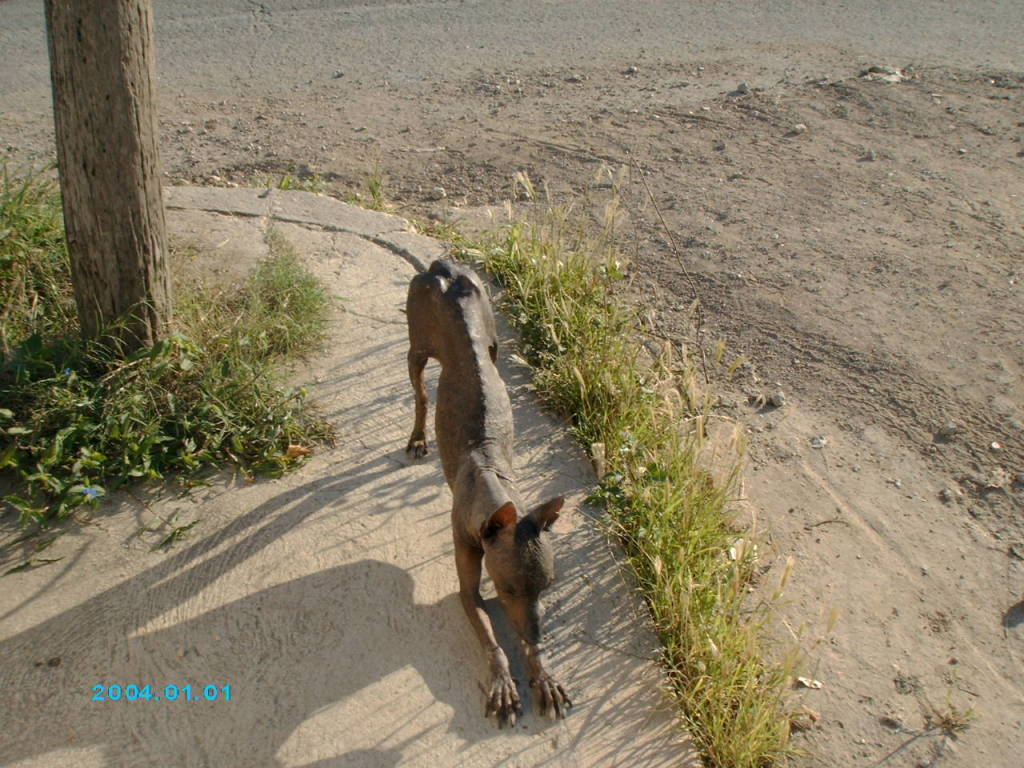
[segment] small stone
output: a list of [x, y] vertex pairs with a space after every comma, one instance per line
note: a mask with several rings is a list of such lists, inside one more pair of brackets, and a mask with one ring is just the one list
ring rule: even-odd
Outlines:
[[901, 720], [896, 717], [887, 715], [883, 715], [879, 720], [880, 724], [888, 728], [899, 731], [903, 729], [903, 724]]
[[963, 155], [967, 154], [968, 149], [964, 148], [959, 148], [958, 150], [958, 154]]
[[997, 441], [993, 441], [989, 446], [992, 451], [1001, 451], [1002, 447], [1001, 443]]
[[955, 498], [955, 494], [950, 488], [945, 488], [941, 490], [939, 495], [941, 500], [945, 503], [948, 504], [953, 502]]
[[564, 78], [564, 81], [568, 83], [582, 83], [584, 78], [577, 74], [571, 74]]
[[822, 436], [815, 436], [811, 438], [810, 443], [811, 447], [815, 449], [822, 449], [826, 446], [828, 441], [826, 437]]
[[902, 483], [901, 479], [897, 478], [892, 481], [892, 483], [896, 488], [900, 488], [902, 487]]
[[786, 404], [786, 396], [780, 389], [770, 395], [769, 402], [773, 407], [780, 408]]
[[872, 162], [876, 161], [877, 157], [875, 150], [869, 150], [862, 156], [862, 160], [868, 162]]
[[800, 123], [796, 123], [790, 130], [790, 135], [800, 135], [807, 132], [808, 128], [806, 124]]
[[749, 85], [745, 82], [740, 82], [737, 86], [735, 90], [736, 93], [745, 95], [750, 93], [750, 89]]
[[958, 428], [956, 424], [952, 422], [947, 422], [940, 427], [936, 434], [938, 438], [946, 440], [955, 435], [958, 430]]
[[446, 190], [442, 187], [438, 186], [432, 189], [428, 198], [433, 201], [438, 201], [446, 198], [447, 196]]
[[623, 71], [623, 75], [636, 75], [639, 71], [638, 67], [632, 65], [628, 67]]
[[333, 75], [333, 79], [339, 79], [345, 76], [345, 75], [344, 71], [337, 70], [339, 71], [335, 71]]
[[887, 83], [898, 83], [903, 81], [909, 79], [907, 75], [892, 67], [881, 65], [875, 65], [861, 72], [861, 77], [867, 80], [875, 80]]

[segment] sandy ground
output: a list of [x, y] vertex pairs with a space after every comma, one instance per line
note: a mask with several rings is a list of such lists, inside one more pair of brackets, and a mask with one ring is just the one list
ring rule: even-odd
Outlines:
[[[692, 764], [693, 754], [661, 696], [656, 639], [610, 548], [581, 505], [594, 479], [588, 463], [536, 403], [523, 370], [502, 365], [511, 389], [518, 431], [516, 466], [525, 499], [566, 494], [569, 512], [555, 525], [558, 582], [547, 598], [546, 630], [552, 673], [570, 691], [576, 707], [564, 722], [539, 717], [523, 688], [527, 711], [515, 730], [501, 731], [482, 715], [487, 666], [458, 600], [449, 521], [450, 497], [435, 454], [413, 461], [403, 453], [413, 417], [405, 355], [408, 344], [402, 308], [414, 261], [430, 261], [441, 250], [434, 241], [408, 233], [402, 220], [298, 192], [267, 196], [255, 191], [175, 189], [169, 196], [169, 225], [178, 242], [200, 248], [198, 268], [252, 265], [266, 249], [261, 236], [272, 225], [301, 250], [339, 301], [328, 344], [295, 373], [339, 432], [339, 444], [279, 481], [252, 481], [226, 476], [184, 498], [162, 487], [119, 496], [84, 527], [73, 527], [45, 551], [54, 563], [5, 576], [0, 601], [0, 711], [4, 711], [0, 761], [6, 766], [331, 766], [542, 765], [575, 766]], [[94, 685], [151, 685], [156, 700], [96, 701]], [[166, 551], [152, 551], [170, 528], [197, 521], [193, 535]], [[3, 548], [4, 572], [31, 551], [31, 545]], [[498, 625], [506, 648], [515, 648], [509, 626]], [[183, 691], [175, 702], [168, 700], [168, 684]], [[513, 658], [514, 673], [523, 680], [522, 659]]]
[[[746, 360], [731, 379], [718, 371], [724, 391], [719, 416], [746, 424], [751, 442], [745, 494], [762, 535], [767, 592], [790, 555], [797, 561], [777, 632], [781, 642], [797, 639], [821, 688], [799, 694], [817, 720], [796, 738], [810, 766], [876, 761], [920, 734], [943, 712], [973, 710], [977, 716], [960, 745], [930, 734], [892, 757], [889, 765], [1011, 765], [1024, 742], [1024, 485], [1024, 320], [1020, 95], [1024, 80], [1018, 74], [915, 68], [898, 84], [864, 77], [868, 59], [810, 80], [739, 89], [742, 72], [725, 92], [689, 94], [687, 82], [729, 77], [721, 65], [686, 64], [587, 71], [504, 72], [436, 85], [428, 93], [351, 89], [355, 118], [336, 124], [313, 104], [279, 106], [264, 98], [231, 103], [229, 120], [221, 109], [199, 104], [185, 126], [168, 125], [169, 155], [181, 178], [228, 184], [259, 174], [321, 172], [339, 194], [364, 190], [364, 175], [382, 172], [387, 196], [407, 212], [476, 226], [516, 192], [510, 179], [522, 169], [557, 202], [574, 200], [583, 211], [600, 210], [616, 186], [623, 202], [622, 246], [632, 265], [623, 300], [640, 302], [650, 332], [694, 346], [690, 272], [705, 313], [704, 342], [727, 341], [727, 361]], [[287, 159], [317, 155], [308, 135], [339, 137], [313, 165], [270, 158], [253, 162], [235, 147], [242, 137]], [[776, 391], [787, 398], [781, 409], [761, 406]], [[420, 99], [418, 117], [399, 120]]]
[[[513, 175], [523, 170], [556, 201], [599, 211], [616, 184], [625, 210], [621, 241], [632, 265], [623, 300], [640, 301], [650, 332], [694, 346], [690, 272], [705, 313], [704, 341], [727, 341], [727, 359], [747, 359], [723, 386], [720, 418], [746, 425], [751, 443], [744, 495], [763, 535], [764, 589], [771, 590], [788, 556], [797, 562], [776, 631], [781, 641], [796, 637], [821, 688], [799, 694], [818, 719], [797, 737], [806, 765], [873, 764], [908, 742], [885, 765], [1014, 766], [1024, 745], [1024, 238], [1024, 78], [1018, 61], [1022, 18], [1012, 4], [846, 3], [831, 12], [811, 3], [681, 4], [679, 12], [658, 12], [665, 4], [592, 2], [576, 21], [571, 7], [529, 2], [508, 13], [484, 3], [349, 4], [330, 14], [317, 2], [289, 12], [264, 6], [222, 16], [241, 53], [227, 61], [214, 58], [215, 43], [185, 10], [164, 17], [168, 43], [162, 108], [165, 164], [170, 179], [228, 186], [264, 174], [319, 175], [333, 195], [365, 191], [366, 175], [381, 174], [387, 196], [405, 213], [479, 223], [481, 209], [514, 197]], [[39, 53], [26, 44], [15, 58], [18, 80], [0, 78], [12, 158], [46, 157], [51, 152], [45, 88], [26, 84], [40, 74]], [[975, 711], [971, 727], [955, 745], [933, 734], [913, 740], [940, 711]], [[875, 65], [893, 67], [896, 83], [864, 74]], [[761, 398], [782, 391], [785, 405], [763, 408]]]

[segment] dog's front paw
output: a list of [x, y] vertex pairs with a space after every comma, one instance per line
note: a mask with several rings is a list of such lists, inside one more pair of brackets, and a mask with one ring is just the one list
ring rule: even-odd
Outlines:
[[545, 672], [531, 679], [529, 683], [530, 688], [537, 691], [539, 702], [540, 713], [544, 715], [549, 714], [557, 719], [565, 718], [566, 710], [572, 706], [571, 701], [560, 684], [555, 681]]
[[507, 670], [493, 675], [485, 713], [485, 717], [496, 716], [500, 728], [505, 726], [514, 727], [517, 717], [522, 711], [521, 703], [515, 682]]
[[428, 452], [428, 445], [425, 437], [421, 437], [413, 436], [409, 441], [406, 448], [406, 453], [410, 455], [414, 458], [423, 458]]

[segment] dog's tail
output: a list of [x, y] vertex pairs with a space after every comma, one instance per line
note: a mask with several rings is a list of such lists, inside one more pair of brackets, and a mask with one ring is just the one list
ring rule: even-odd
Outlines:
[[473, 274], [445, 260], [435, 260], [428, 269], [427, 274], [431, 276], [444, 279], [447, 284], [443, 291], [454, 296], [462, 296], [481, 292], [481, 287]]
[[432, 262], [427, 272], [428, 274], [443, 277], [450, 280], [456, 276], [456, 271], [453, 265], [448, 261], [439, 259]]

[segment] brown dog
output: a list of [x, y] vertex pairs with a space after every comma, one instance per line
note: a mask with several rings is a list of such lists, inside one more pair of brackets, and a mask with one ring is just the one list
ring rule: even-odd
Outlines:
[[493, 312], [485, 288], [471, 270], [442, 261], [435, 261], [426, 272], [413, 277], [408, 294], [407, 315], [410, 343], [408, 366], [416, 402], [415, 424], [406, 451], [418, 458], [427, 454], [425, 427], [428, 399], [423, 375], [428, 358], [434, 357], [442, 366], [437, 392], [435, 428], [444, 474], [453, 495], [452, 522], [456, 565], [463, 607], [488, 657], [492, 676], [485, 716], [495, 714], [500, 725], [513, 724], [522, 707], [506, 656], [497, 642], [479, 590], [482, 560], [497, 590], [499, 601], [523, 642], [530, 687], [538, 692], [541, 712], [561, 718], [571, 703], [563, 688], [546, 673], [541, 661], [538, 603], [539, 593], [551, 585], [554, 576], [553, 551], [547, 534], [564, 502], [558, 496], [523, 514], [525, 508], [511, 481], [513, 426], [510, 399], [496, 367], [497, 342]]

